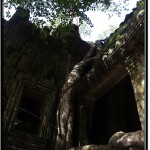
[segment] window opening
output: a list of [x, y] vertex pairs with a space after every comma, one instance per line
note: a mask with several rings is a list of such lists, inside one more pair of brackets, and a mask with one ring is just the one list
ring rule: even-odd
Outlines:
[[39, 90], [26, 85], [23, 90], [23, 92], [22, 96], [20, 100], [20, 104], [18, 112], [16, 117], [15, 126], [15, 130], [21, 131], [24, 132], [31, 134], [39, 135], [41, 126], [41, 121], [42, 115], [41, 113], [43, 108], [42, 108], [44, 101], [45, 94]]

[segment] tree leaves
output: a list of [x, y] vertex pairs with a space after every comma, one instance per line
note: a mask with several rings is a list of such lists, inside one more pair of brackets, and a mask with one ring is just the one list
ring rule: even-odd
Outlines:
[[[94, 11], [99, 10], [105, 11], [108, 10], [109, 6], [111, 6], [110, 12], [116, 12], [119, 14], [121, 10], [120, 10], [118, 6], [121, 3], [117, 4], [116, 2], [112, 2], [111, 0], [64, 0], [17, 0], [5, 0], [5, 2], [3, 4], [4, 8], [8, 8], [7, 17], [11, 17], [9, 12], [12, 6], [13, 7], [17, 8], [19, 6], [30, 10], [31, 18], [30, 16], [31, 21], [35, 23], [39, 26], [44, 26], [46, 22], [50, 26], [51, 26], [53, 32], [58, 26], [59, 25], [66, 26], [71, 23], [73, 22], [73, 18], [78, 17], [80, 18], [80, 23], [81, 25], [84, 21], [85, 22], [91, 27], [93, 27], [93, 25], [91, 21], [85, 13], [85, 12], [90, 10]], [[41, 17], [45, 18], [45, 20], [43, 21], [41, 21]], [[129, 0], [125, 0], [123, 1], [127, 1]]]

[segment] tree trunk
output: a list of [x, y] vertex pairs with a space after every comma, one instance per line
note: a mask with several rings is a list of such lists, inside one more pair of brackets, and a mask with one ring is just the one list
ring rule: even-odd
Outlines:
[[84, 61], [82, 61], [75, 65], [73, 69], [69, 75], [62, 89], [61, 101], [60, 102], [57, 113], [57, 122], [58, 132], [56, 142], [56, 149], [59, 150], [63, 149], [61, 150], [67, 149], [73, 147], [73, 135], [72, 129], [73, 131], [74, 117], [73, 119], [74, 113], [74, 104], [75, 90], [75, 86], [76, 84], [83, 75], [87, 72], [87, 68], [91, 68], [93, 63], [94, 63], [97, 58], [98, 57], [93, 57], [96, 50], [95, 46], [94, 48], [91, 48], [89, 52], [88, 52], [83, 60]]

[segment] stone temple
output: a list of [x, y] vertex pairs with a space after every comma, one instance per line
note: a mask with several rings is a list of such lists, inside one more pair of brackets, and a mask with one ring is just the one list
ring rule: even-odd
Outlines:
[[49, 35], [49, 31], [45, 29], [39, 29], [29, 21], [29, 11], [19, 7], [13, 17], [8, 21], [2, 19], [2, 25], [3, 31], [2, 36], [3, 40], [2, 51], [2, 148], [5, 150], [121, 150], [127, 149], [144, 150], [145, 112], [145, 68], [144, 31], [144, 1], [139, 1], [135, 9], [131, 13], [126, 15], [124, 22], [121, 23], [119, 28], [106, 39], [104, 41], [98, 40], [92, 45], [82, 40], [79, 35], [77, 26], [72, 25], [70, 33], [64, 33], [62, 38], [57, 38]]

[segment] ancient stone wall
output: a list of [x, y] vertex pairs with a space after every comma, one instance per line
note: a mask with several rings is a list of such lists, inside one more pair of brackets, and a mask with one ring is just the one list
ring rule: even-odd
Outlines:
[[[86, 119], [92, 117], [90, 115], [94, 108], [93, 104], [88, 101], [93, 99], [87, 99], [83, 96], [88, 90], [91, 91], [88, 84], [88, 71], [93, 84], [95, 93], [100, 93], [102, 89], [109, 90], [108, 85], [118, 78], [115, 73], [119, 73], [116, 63], [119, 63], [119, 67], [123, 67], [122, 76], [128, 72], [124, 70], [126, 66], [131, 78], [136, 99], [141, 122], [143, 128], [144, 118], [144, 60], [143, 43], [141, 43], [137, 46], [140, 37], [133, 35], [132, 38], [125, 41], [126, 49], [120, 48], [115, 47], [116, 53], [115, 57], [112, 57], [105, 62], [110, 63], [110, 67], [102, 68], [105, 66], [97, 65], [97, 76], [96, 76], [102, 86], [96, 92], [96, 83], [98, 86], [98, 82], [92, 74], [94, 64], [88, 62], [93, 62], [95, 55], [89, 56], [92, 58], [86, 61], [85, 62], [84, 56], [89, 50], [90, 46], [85, 42], [80, 39], [79, 35], [64, 34], [62, 39], [55, 38], [49, 35], [48, 31], [38, 28], [29, 21], [29, 12], [27, 11], [25, 16], [15, 15], [9, 21], [3, 20], [3, 45], [2, 60], [3, 66], [2, 70], [3, 86], [3, 101], [2, 103], [4, 107], [3, 120], [3, 136], [5, 136], [4, 144], [11, 149], [14, 147], [19, 149], [19, 147], [30, 150], [35, 149], [54, 149], [55, 145], [61, 148], [55, 148], [58, 149], [62, 149], [89, 144], [90, 144], [84, 135], [87, 134], [86, 127]], [[42, 99], [43, 103], [42, 108], [41, 117], [39, 118], [41, 122], [38, 135], [35, 136], [23, 133], [16, 132], [17, 115], [22, 108], [20, 108], [22, 96], [30, 96], [36, 99]], [[143, 23], [141, 22], [137, 29], [138, 33], [143, 33]], [[102, 77], [110, 77], [110, 72], [112, 73], [111, 82]], [[88, 146], [92, 149], [96, 149], [102, 147], [101, 146]], [[58, 123], [56, 127], [57, 109], [58, 111]], [[58, 137], [58, 144], [56, 144], [56, 137]], [[73, 67], [74, 69], [70, 75], [69, 74]], [[106, 81], [103, 85], [102, 79]], [[109, 149], [108, 145], [103, 147]], [[118, 95], [118, 100], [122, 99]], [[76, 93], [76, 88], [78, 89], [78, 93]], [[86, 106], [88, 110], [86, 114]], [[139, 137], [144, 138], [140, 134]], [[59, 134], [58, 130], [62, 131]], [[115, 72], [113, 68], [118, 71]], [[96, 97], [98, 95], [92, 94]], [[75, 119], [79, 120], [77, 123]], [[77, 86], [74, 88], [75, 83]], [[58, 106], [60, 103], [60, 109]], [[119, 51], [119, 56], [117, 55]]]
[[[81, 60], [90, 47], [87, 43], [81, 40], [80, 37], [74, 37], [73, 40], [70, 39], [69, 43], [64, 43], [64, 39], [57, 39], [49, 35], [49, 33], [38, 28], [28, 20], [29, 18], [28, 13], [26, 17], [17, 14], [18, 12], [8, 21], [3, 19], [2, 27], [3, 25], [3, 41], [2, 62], [3, 66], [2, 71], [2, 79], [4, 86], [5, 91], [3, 100], [6, 101], [2, 104], [4, 104], [3, 126], [4, 136], [13, 132], [14, 132], [17, 113], [20, 109], [20, 103], [22, 95], [25, 91], [25, 86], [27, 90], [29, 88], [38, 93], [45, 93], [43, 94], [46, 98], [45, 107], [44, 111], [42, 115], [42, 124], [46, 125], [40, 129], [44, 130], [41, 136], [49, 142], [48, 147], [53, 147], [55, 140], [57, 132], [56, 123], [56, 113], [58, 105], [60, 98], [61, 89], [68, 74], [76, 63]], [[36, 95], [34, 91], [31, 95]]]
[[145, 88], [144, 84], [145, 80], [145, 66], [144, 61], [143, 57], [144, 59], [144, 54], [140, 56], [138, 56], [135, 52], [135, 54], [129, 57], [127, 57], [125, 62], [127, 67], [127, 69], [130, 75], [133, 87], [136, 100], [137, 104], [138, 111], [142, 127], [143, 130], [144, 128], [145, 110], [144, 112], [145, 108]]

